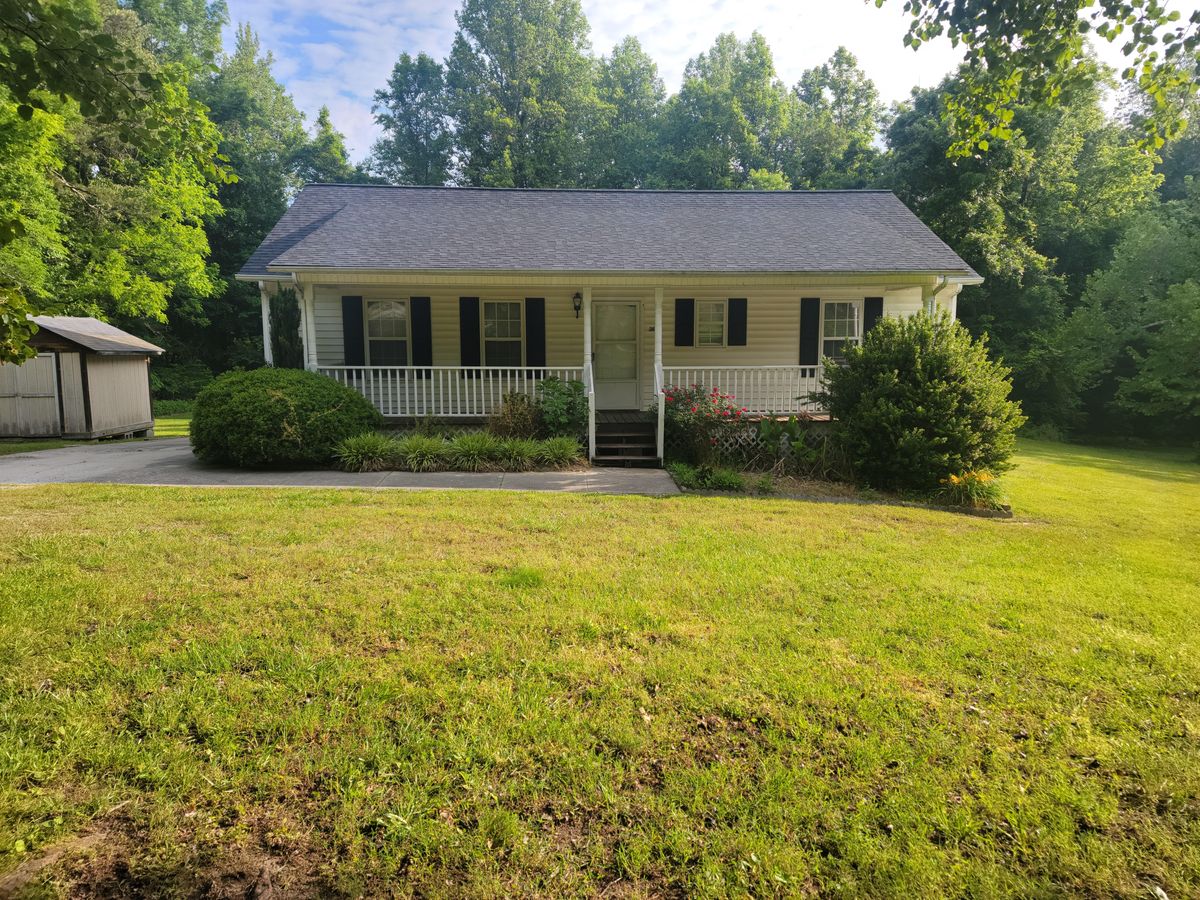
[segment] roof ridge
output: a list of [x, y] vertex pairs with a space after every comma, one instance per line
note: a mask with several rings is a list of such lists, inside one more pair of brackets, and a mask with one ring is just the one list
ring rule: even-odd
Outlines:
[[310, 187], [335, 187], [400, 190], [405, 191], [442, 191], [461, 192], [472, 191], [498, 193], [571, 193], [577, 194], [608, 193], [632, 195], [643, 194], [675, 194], [686, 195], [711, 194], [744, 196], [749, 195], [782, 195], [787, 196], [823, 194], [895, 194], [892, 190], [884, 188], [800, 189], [778, 190], [728, 189], [615, 188], [514, 187], [439, 185], [406, 185], [367, 183], [327, 182], [310, 182], [303, 185], [301, 190]]

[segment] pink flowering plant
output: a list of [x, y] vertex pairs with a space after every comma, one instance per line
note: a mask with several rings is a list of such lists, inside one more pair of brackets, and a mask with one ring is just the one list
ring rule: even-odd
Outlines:
[[684, 461], [699, 465], [712, 464], [718, 456], [721, 439], [729, 428], [741, 421], [747, 412], [746, 408], [738, 406], [733, 395], [721, 393], [717, 388], [708, 389], [698, 383], [687, 386], [670, 386], [664, 390], [665, 406], [665, 424], [667, 443]]

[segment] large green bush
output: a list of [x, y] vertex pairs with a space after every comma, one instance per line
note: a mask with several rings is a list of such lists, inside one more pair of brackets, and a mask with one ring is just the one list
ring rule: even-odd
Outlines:
[[1012, 386], [1008, 369], [988, 357], [985, 339], [974, 340], [961, 324], [943, 313], [934, 319], [925, 314], [903, 319], [882, 318], [865, 337], [860, 347], [848, 349], [844, 365], [826, 364], [824, 401], [834, 420], [835, 436], [844, 450], [858, 480], [879, 489], [933, 492], [950, 476], [979, 471], [998, 473], [1009, 467], [1017, 430], [1024, 421], [1019, 405], [1008, 399]]
[[324, 376], [302, 370], [265, 368], [227, 373], [214, 380], [197, 395], [190, 432], [193, 451], [205, 462], [252, 467], [323, 465], [333, 458], [335, 445], [346, 439], [381, 426], [382, 418], [372, 404], [356, 392]]

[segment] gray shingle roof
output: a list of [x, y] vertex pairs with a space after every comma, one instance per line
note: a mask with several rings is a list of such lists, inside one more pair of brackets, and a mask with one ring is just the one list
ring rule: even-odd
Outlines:
[[972, 269], [889, 191], [760, 192], [476, 189], [313, 184], [306, 186], [238, 275], [247, 279], [302, 268], [588, 272], [799, 273], [913, 272], [976, 276]]
[[163, 349], [102, 321], [88, 317], [50, 316], [35, 316], [31, 319], [42, 329], [46, 330], [94, 352], [104, 355], [157, 355], [163, 353]]

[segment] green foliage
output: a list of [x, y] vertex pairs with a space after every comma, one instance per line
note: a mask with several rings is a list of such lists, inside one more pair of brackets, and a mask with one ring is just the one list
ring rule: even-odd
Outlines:
[[565, 381], [556, 377], [549, 377], [539, 382], [537, 388], [537, 407], [542, 433], [549, 437], [563, 436], [578, 439], [587, 433], [589, 408], [586, 390], [582, 382], [577, 380]]
[[163, 400], [155, 399], [153, 403], [153, 414], [155, 418], [170, 418], [174, 419], [189, 418], [193, 412], [194, 404], [193, 400]]
[[403, 467], [414, 472], [434, 471], [447, 465], [447, 444], [440, 436], [418, 433], [412, 433], [398, 440], [398, 457]]
[[667, 464], [666, 468], [679, 486], [686, 489], [742, 492], [746, 490], [746, 480], [740, 473], [732, 469], [704, 464], [697, 466], [681, 461], [674, 461]]
[[540, 430], [540, 421], [539, 408], [527, 394], [513, 392], [504, 396], [501, 406], [493, 413], [488, 422], [488, 430], [499, 437], [534, 438]]
[[496, 468], [502, 457], [504, 444], [502, 440], [486, 432], [470, 432], [457, 435], [449, 441], [446, 453], [450, 467], [455, 470], [471, 472], [484, 471]]
[[221, 375], [201, 391], [195, 401], [190, 441], [197, 456], [205, 462], [254, 468], [320, 465], [330, 461], [339, 442], [379, 426], [383, 422], [377, 410], [362, 395], [324, 376], [301, 370], [265, 368], [246, 372], [232, 372]]
[[1143, 123], [1142, 145], [1154, 151], [1183, 128], [1179, 95], [1194, 96], [1200, 70], [1200, 10], [1186, 20], [1163, 4], [1141, 0], [1071, 0], [1049, 3], [995, 3], [990, 0], [961, 0], [951, 6], [937, 0], [906, 0], [904, 10], [914, 18], [904, 42], [914, 48], [943, 35], [965, 50], [966, 60], [961, 76], [961, 90], [946, 95], [946, 120], [953, 139], [948, 151], [959, 157], [990, 149], [992, 141], [1010, 140], [1021, 132], [1013, 117], [1017, 103], [1057, 104], [1087, 76], [1085, 37], [1091, 33], [1111, 43], [1119, 42], [1129, 63], [1121, 78], [1153, 99], [1151, 111]]
[[975, 470], [1004, 471], [1014, 450], [1016, 431], [1024, 421], [1018, 405], [1008, 399], [1011, 388], [1008, 369], [988, 358], [985, 339], [974, 340], [962, 325], [942, 314], [934, 318], [923, 314], [907, 319], [882, 318], [858, 346], [847, 351], [845, 365], [827, 364], [824, 402], [834, 421], [834, 432], [859, 481], [875, 488], [932, 492], [949, 476]]
[[949, 506], [977, 509], [998, 510], [1004, 507], [1004, 496], [998, 481], [991, 473], [984, 471], [969, 471], [959, 474], [952, 474], [942, 480], [939, 487], [933, 494], [935, 500]]
[[776, 471], [813, 479], [836, 481], [851, 481], [852, 473], [844, 452], [828, 424], [797, 416], [782, 417], [766, 416], [757, 422], [757, 431], [760, 442], [771, 455], [770, 463]]
[[656, 65], [635, 37], [627, 37], [613, 49], [611, 55], [598, 60], [596, 76], [596, 108], [594, 120], [590, 125], [589, 156], [589, 184], [596, 187], [627, 188], [652, 187], [658, 183], [662, 165], [663, 149], [661, 137], [666, 91]]
[[541, 448], [539, 441], [530, 438], [510, 437], [502, 442], [498, 456], [498, 462], [502, 470], [516, 472], [527, 471], [534, 468], [538, 465]]
[[374, 472], [396, 467], [396, 463], [402, 459], [397, 441], [390, 436], [377, 432], [366, 432], [343, 439], [334, 446], [334, 454], [338, 467], [350, 472]]
[[699, 383], [688, 386], [669, 386], [664, 390], [665, 398], [664, 435], [666, 443], [681, 461], [699, 465], [710, 464], [717, 458], [719, 443], [730, 426], [741, 421], [746, 409], [736, 405], [732, 395], [724, 394], [715, 388], [709, 390]]
[[213, 378], [213, 373], [201, 363], [193, 361], [171, 364], [161, 364], [155, 363], [150, 366], [150, 385], [152, 394], [156, 400], [174, 400], [191, 401]]
[[383, 128], [384, 136], [377, 141], [371, 151], [370, 169], [394, 184], [442, 185], [449, 179], [453, 138], [447, 122], [448, 99], [444, 67], [424, 52], [415, 58], [403, 52], [394, 66], [386, 89], [375, 91], [373, 108], [376, 124]]
[[579, 139], [595, 109], [593, 62], [589, 54], [588, 25], [577, 0], [465, 0], [456, 17], [458, 28], [446, 66], [447, 108], [456, 125], [456, 158], [464, 184], [502, 187], [571, 186], [581, 183], [584, 148]]
[[579, 462], [582, 458], [582, 448], [577, 438], [563, 435], [546, 438], [538, 442], [537, 459], [540, 465], [550, 468], [566, 468]]

